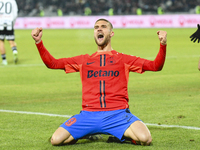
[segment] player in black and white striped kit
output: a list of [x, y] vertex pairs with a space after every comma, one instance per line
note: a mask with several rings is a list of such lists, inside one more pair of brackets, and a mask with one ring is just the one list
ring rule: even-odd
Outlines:
[[14, 30], [14, 26], [16, 19], [18, 15], [18, 9], [17, 4], [15, 0], [0, 0], [0, 50], [2, 59], [2, 63], [3, 65], [7, 65], [8, 64], [6, 58], [6, 52], [4, 42], [5, 38], [8, 41], [13, 52], [14, 59], [14, 63], [16, 64], [18, 60], [18, 53], [15, 40]]

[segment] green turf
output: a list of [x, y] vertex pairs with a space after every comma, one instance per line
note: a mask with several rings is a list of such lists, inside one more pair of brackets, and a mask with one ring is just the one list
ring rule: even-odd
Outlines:
[[[146, 123], [164, 125], [174, 125], [195, 127], [200, 128], [200, 102], [200, 71], [197, 70], [200, 53], [200, 44], [190, 42], [189, 36], [197, 29], [165, 29], [168, 33], [167, 58], [162, 72], [147, 72], [143, 74], [130, 73], [129, 86], [130, 109], [132, 113], [136, 115]], [[81, 109], [81, 82], [79, 73], [66, 74], [61, 70], [52, 70], [48, 69], [44, 66], [32, 39], [31, 34], [31, 30], [16, 30], [16, 40], [19, 53], [19, 64], [14, 66], [12, 54], [7, 41], [6, 43], [8, 66], [0, 66], [0, 109], [9, 110], [47, 113], [51, 114], [70, 115], [78, 114]], [[178, 150], [186, 150], [190, 149], [195, 150], [200, 149], [200, 130], [152, 126], [148, 126], [151, 132], [153, 139], [153, 146], [148, 147], [136, 146], [129, 144], [106, 143], [107, 137], [105, 134], [103, 139], [97, 142], [92, 142], [85, 140], [80, 140], [76, 145], [57, 147], [53, 147], [48, 141], [48, 139], [58, 127], [62, 123], [68, 118], [60, 117], [20, 114], [4, 112], [0, 112], [0, 149], [7, 150], [15, 149], [18, 150], [36, 150], [67, 149], [81, 150], [85, 149], [89, 150], [98, 149], [112, 150], [117, 149], [121, 150], [128, 149], [142, 149], [165, 150], [173, 149]], [[45, 29], [43, 32], [43, 40], [46, 47], [55, 58], [74, 56], [87, 53], [91, 54], [95, 52], [97, 48], [93, 38], [93, 29], [69, 30], [49, 30]], [[159, 49], [159, 41], [156, 34], [157, 29], [115, 29], [115, 35], [112, 39], [112, 47], [117, 51], [142, 57], [153, 60]]]

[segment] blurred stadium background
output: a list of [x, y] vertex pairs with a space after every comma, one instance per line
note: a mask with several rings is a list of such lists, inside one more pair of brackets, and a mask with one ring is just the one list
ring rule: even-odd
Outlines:
[[200, 14], [200, 0], [41, 0], [16, 0], [19, 10], [19, 17], [23, 17], [50, 16], [66, 16], [68, 15], [73, 16], [96, 15], [126, 15], [157, 14], [176, 14], [174, 13], [183, 14]]

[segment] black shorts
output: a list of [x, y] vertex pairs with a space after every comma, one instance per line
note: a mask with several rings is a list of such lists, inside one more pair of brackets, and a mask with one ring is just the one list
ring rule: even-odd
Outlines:
[[10, 30], [7, 30], [5, 27], [4, 30], [0, 30], [0, 40], [4, 41], [5, 39], [9, 41], [14, 41], [15, 40], [14, 29]]

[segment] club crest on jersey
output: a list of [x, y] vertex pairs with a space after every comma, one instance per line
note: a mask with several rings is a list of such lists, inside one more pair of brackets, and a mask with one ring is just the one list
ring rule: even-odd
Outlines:
[[116, 61], [113, 57], [111, 57], [107, 60], [107, 64], [109, 65], [113, 65], [117, 62]]
[[102, 70], [96, 71], [92, 70], [88, 70], [87, 78], [98, 77], [118, 77], [119, 75], [119, 71], [115, 70], [117, 71], [110, 70], [106, 71], [108, 70]]

